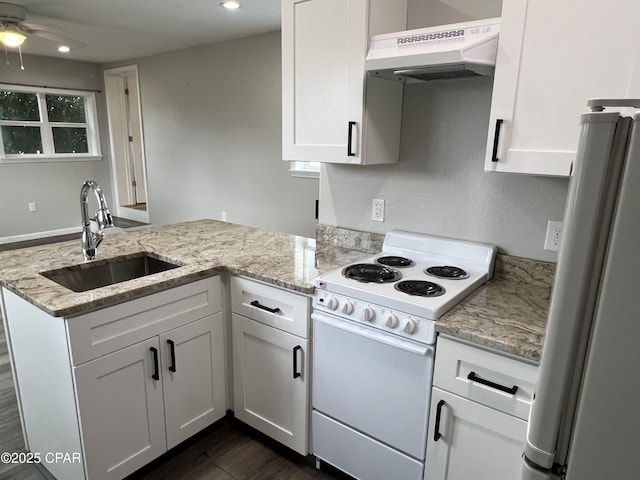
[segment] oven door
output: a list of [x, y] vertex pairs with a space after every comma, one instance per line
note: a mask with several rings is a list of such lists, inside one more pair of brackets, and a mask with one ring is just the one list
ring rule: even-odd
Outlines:
[[313, 409], [385, 445], [395, 448], [420, 461], [424, 461], [435, 347], [413, 342], [317, 311], [312, 314], [313, 321]]

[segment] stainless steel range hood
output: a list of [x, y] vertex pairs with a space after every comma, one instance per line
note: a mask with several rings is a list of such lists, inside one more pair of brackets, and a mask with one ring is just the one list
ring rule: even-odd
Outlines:
[[437, 79], [456, 78], [481, 75], [492, 75], [494, 70], [500, 24], [500, 17], [481, 20], [373, 36], [371, 40], [365, 68], [371, 75], [412, 83]]

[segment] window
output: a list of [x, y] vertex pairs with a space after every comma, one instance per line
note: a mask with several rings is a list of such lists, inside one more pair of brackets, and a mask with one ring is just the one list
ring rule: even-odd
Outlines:
[[291, 176], [298, 177], [303, 177], [318, 178], [320, 173], [320, 162], [312, 162], [290, 161], [290, 170]]
[[95, 104], [95, 94], [90, 92], [4, 85], [0, 85], [0, 162], [74, 160], [84, 160], [92, 158], [101, 158], [100, 153]]

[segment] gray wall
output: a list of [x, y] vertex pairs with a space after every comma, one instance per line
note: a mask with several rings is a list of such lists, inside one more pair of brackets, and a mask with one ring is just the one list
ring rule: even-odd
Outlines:
[[[80, 223], [79, 190], [84, 180], [94, 179], [110, 191], [110, 163], [107, 156], [107, 145], [102, 141], [102, 151], [105, 158], [99, 161], [51, 163], [0, 164], [0, 242], [8, 237], [12, 237], [71, 228], [79, 229]], [[0, 83], [37, 85], [63, 88], [100, 90], [102, 86], [101, 75], [97, 64], [24, 55], [25, 71], [20, 71], [16, 54], [10, 51], [11, 66], [5, 65], [3, 60], [0, 69]], [[30, 200], [37, 203], [38, 212], [30, 213], [28, 207]], [[101, 134], [106, 134], [106, 122], [101, 121]], [[98, 94], [98, 109], [103, 101]]]
[[[495, 244], [504, 252], [512, 255], [554, 261], [557, 254], [543, 250], [547, 219], [562, 220], [568, 183], [567, 179], [491, 173], [484, 173], [484, 159], [492, 86], [491, 78], [474, 78], [405, 86], [404, 97], [400, 163], [392, 165], [366, 167], [329, 165], [323, 166], [321, 186], [320, 223], [384, 234], [394, 228]], [[374, 198], [386, 200], [385, 223], [371, 221], [371, 202]]]
[[315, 201], [318, 197], [318, 179], [291, 178], [281, 154], [281, 75], [280, 32], [275, 32], [234, 41], [138, 59], [134, 61], [110, 65], [105, 68], [134, 63], [138, 65], [145, 141], [150, 217], [152, 223], [166, 223], [199, 218], [220, 218], [222, 210], [228, 213], [228, 221], [311, 237], [315, 236]]

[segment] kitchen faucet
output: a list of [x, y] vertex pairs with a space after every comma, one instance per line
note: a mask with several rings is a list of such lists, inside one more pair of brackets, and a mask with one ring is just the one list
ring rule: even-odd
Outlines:
[[[84, 182], [80, 193], [82, 225], [82, 249], [84, 260], [95, 260], [97, 255], [97, 248], [104, 238], [104, 228], [108, 228], [113, 226], [113, 222], [112, 217], [108, 209], [105, 197], [100, 186], [94, 181], [89, 180]], [[95, 218], [98, 228], [97, 232], [92, 231], [89, 217], [87, 197], [90, 190], [93, 190], [99, 203], [99, 208]]]

